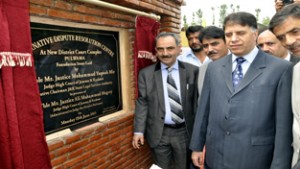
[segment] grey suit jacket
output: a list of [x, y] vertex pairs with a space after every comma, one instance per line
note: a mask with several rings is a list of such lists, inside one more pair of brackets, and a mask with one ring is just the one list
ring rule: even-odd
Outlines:
[[[158, 64], [151, 65], [143, 69], [139, 72], [138, 83], [139, 96], [136, 102], [136, 106], [134, 122], [134, 132], [140, 132], [144, 133], [149, 144], [152, 148], [156, 146], [159, 142], [162, 136], [163, 128], [164, 126], [165, 108], [163, 86], [161, 69], [160, 63], [156, 63]], [[197, 84], [198, 70], [199, 68], [190, 64], [179, 61], [179, 73], [182, 105], [184, 117], [185, 118], [186, 128], [190, 138], [192, 132], [197, 98]]]
[[291, 63], [265, 53], [260, 50], [236, 90], [233, 90], [232, 79], [232, 55], [229, 55], [209, 64], [207, 69], [201, 98], [201, 102], [197, 112], [190, 148], [194, 151], [202, 151], [204, 145], [206, 145], [206, 155], [205, 160], [208, 167], [214, 169], [228, 168], [229, 169], [286, 169], [291, 168], [292, 146], [291, 148], [292, 138], [291, 85], [291, 80], [292, 68]]

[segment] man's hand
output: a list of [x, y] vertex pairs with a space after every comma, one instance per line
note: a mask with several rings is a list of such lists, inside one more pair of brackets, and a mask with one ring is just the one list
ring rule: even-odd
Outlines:
[[200, 167], [199, 168], [203, 166], [204, 162], [203, 159], [203, 153], [201, 152], [193, 151], [192, 154], [192, 159], [193, 163], [196, 167]]
[[144, 135], [142, 134], [134, 134], [132, 144], [135, 149], [138, 149], [144, 145]]

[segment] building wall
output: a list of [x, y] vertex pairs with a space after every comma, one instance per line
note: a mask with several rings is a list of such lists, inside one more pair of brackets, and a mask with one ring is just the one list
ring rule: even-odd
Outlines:
[[[133, 128], [135, 85], [133, 73], [133, 52], [135, 29], [135, 15], [106, 8], [79, 2], [75, 0], [30, 0], [30, 14], [31, 18], [35, 17], [51, 19], [55, 21], [64, 21], [124, 29], [127, 37], [125, 43], [126, 47], [120, 47], [127, 49], [121, 61], [126, 61], [126, 67], [125, 69], [127, 80], [125, 80], [126, 88], [122, 91], [127, 91], [128, 96], [124, 98], [124, 110], [114, 115], [105, 118], [99, 122], [93, 124], [73, 131], [70, 133], [56, 137], [47, 141], [48, 144], [53, 168], [62, 169], [80, 169], [84, 168], [89, 169], [109, 169], [124, 168], [137, 169], [148, 168], [152, 163], [148, 145], [139, 150], [134, 150], [131, 145]], [[104, 0], [106, 2], [146, 12], [153, 13], [161, 16], [161, 31], [180, 32], [180, 2], [175, 0]]]

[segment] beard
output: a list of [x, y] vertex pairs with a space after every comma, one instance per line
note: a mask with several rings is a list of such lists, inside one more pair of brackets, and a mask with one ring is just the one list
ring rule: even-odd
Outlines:
[[202, 45], [201, 47], [196, 48], [192, 48], [190, 49], [194, 52], [199, 52], [203, 50], [203, 49]]

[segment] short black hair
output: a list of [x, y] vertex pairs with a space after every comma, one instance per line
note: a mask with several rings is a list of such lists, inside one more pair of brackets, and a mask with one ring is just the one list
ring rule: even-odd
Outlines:
[[225, 43], [225, 36], [224, 32], [221, 28], [214, 26], [208, 26], [204, 28], [199, 37], [200, 42], [202, 43], [203, 39], [223, 39]]
[[253, 14], [246, 12], [234, 12], [236, 13], [232, 13], [225, 17], [223, 24], [224, 31], [227, 24], [238, 24], [244, 26], [248, 26], [256, 30], [257, 28], [257, 22], [256, 18]]
[[274, 29], [274, 28], [281, 24], [285, 21], [286, 18], [290, 17], [300, 19], [300, 7], [299, 3], [296, 3], [285, 6], [282, 10], [281, 10], [274, 15], [271, 20], [269, 24], [269, 29], [272, 33]]
[[198, 32], [203, 32], [201, 31], [205, 28], [204, 27], [200, 25], [196, 25], [194, 26], [190, 26], [187, 28], [185, 34], [186, 32], [186, 36], [187, 38], [190, 34]]

